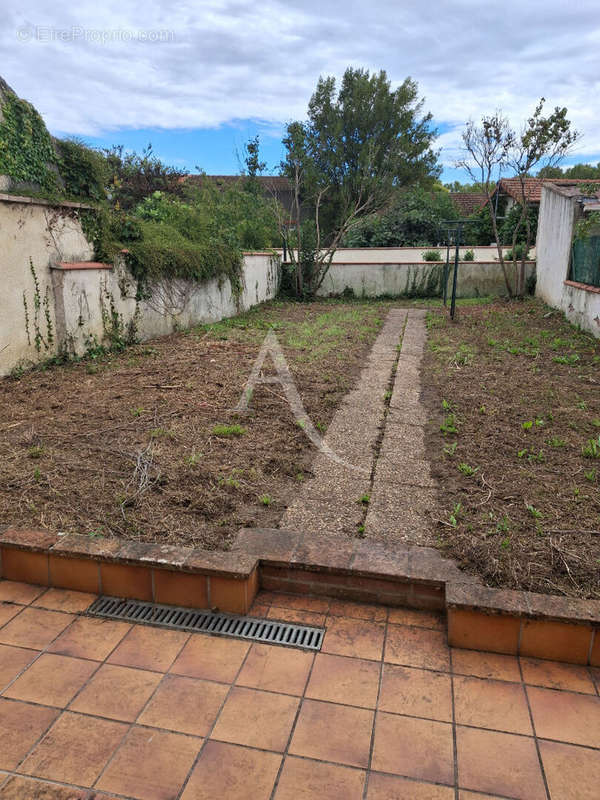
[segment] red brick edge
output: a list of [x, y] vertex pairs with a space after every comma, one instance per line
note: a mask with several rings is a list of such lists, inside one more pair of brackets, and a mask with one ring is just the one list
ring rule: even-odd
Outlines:
[[260, 586], [268, 590], [324, 596], [446, 612], [449, 642], [452, 646], [600, 666], [600, 602], [483, 587], [477, 578], [462, 573], [453, 561], [443, 558], [436, 549], [416, 547], [392, 548], [364, 539], [348, 539], [280, 529], [242, 529], [231, 552], [221, 552], [75, 535], [58, 536], [49, 532], [8, 529], [0, 534], [0, 576], [9, 579], [175, 605], [217, 609], [242, 614], [248, 611]]

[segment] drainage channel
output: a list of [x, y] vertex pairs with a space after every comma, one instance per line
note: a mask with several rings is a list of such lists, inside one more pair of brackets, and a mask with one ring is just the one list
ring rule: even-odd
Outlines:
[[163, 605], [148, 602], [99, 596], [88, 610], [87, 614], [92, 616], [150, 625], [166, 628], [224, 636], [315, 651], [320, 651], [325, 631], [321, 628], [272, 620]]

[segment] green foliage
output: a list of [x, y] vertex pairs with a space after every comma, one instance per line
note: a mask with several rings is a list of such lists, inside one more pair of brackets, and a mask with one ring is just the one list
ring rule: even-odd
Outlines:
[[344, 238], [344, 245], [351, 247], [377, 247], [396, 246], [400, 247], [437, 245], [445, 234], [441, 228], [442, 221], [457, 218], [457, 211], [448, 193], [444, 191], [431, 191], [419, 185], [397, 191], [390, 207], [382, 213], [369, 215], [351, 229]]
[[[436, 132], [431, 129], [431, 114], [421, 116], [422, 102], [418, 98], [417, 84], [408, 78], [394, 91], [384, 71], [372, 75], [366, 70], [347, 68], [338, 89], [334, 77], [320, 78], [309, 103], [307, 121], [289, 123], [283, 141], [287, 153], [281, 171], [290, 180], [295, 197], [302, 196], [304, 212], [314, 220], [317, 243], [315, 265], [305, 287], [299, 265], [294, 261], [294, 284], [298, 297], [315, 295], [329, 268], [332, 254], [343, 239], [362, 217], [380, 211], [388, 206], [398, 187], [437, 177], [436, 153], [430, 148]], [[296, 208], [296, 248], [301, 250], [300, 209]], [[292, 247], [292, 260], [296, 257]]]
[[[516, 260], [521, 260], [521, 254], [525, 249], [527, 238], [526, 221], [518, 225], [522, 210], [520, 203], [514, 203], [508, 211], [503, 220], [499, 221], [499, 232], [500, 240], [502, 245], [512, 245], [513, 236], [516, 230], [517, 235]], [[529, 241], [530, 246], [535, 243], [537, 232], [539, 206], [528, 206], [527, 213], [530, 228]], [[507, 260], [512, 260], [512, 253], [506, 256]]]
[[546, 166], [540, 169], [536, 176], [544, 178], [554, 178], [591, 179], [595, 178], [600, 179], [600, 161], [595, 166], [583, 163], [574, 165], [563, 169], [558, 166]]
[[10, 91], [6, 91], [2, 108], [2, 120], [0, 124], [0, 174], [5, 174], [17, 183], [30, 183], [47, 192], [53, 192], [58, 190], [57, 173], [52, 167], [56, 164], [56, 155], [51, 138], [40, 115], [31, 104], [19, 98]]
[[468, 464], [463, 462], [458, 465], [459, 470], [464, 476], [470, 477], [477, 473], [479, 468], [475, 468]]
[[[33, 284], [33, 296], [32, 301], [33, 315], [30, 316], [30, 310], [26, 291], [23, 291], [23, 299], [25, 327], [28, 342], [31, 346], [33, 334], [33, 343], [38, 354], [42, 352], [42, 346], [46, 352], [50, 350], [54, 342], [54, 336], [52, 318], [50, 307], [50, 291], [48, 286], [43, 294], [42, 294], [37, 274], [31, 258], [29, 263]], [[42, 316], [45, 322], [45, 335], [42, 328], [41, 320]]]
[[462, 256], [462, 260], [465, 261], [471, 261], [471, 262], [475, 260], [475, 254], [473, 250], [469, 248]]
[[423, 260], [427, 262], [441, 262], [442, 260], [441, 252], [438, 250], [428, 250], [424, 252], [423, 251], [422, 256]]
[[116, 208], [127, 210], [134, 208], [147, 197], [157, 191], [179, 196], [183, 193], [184, 185], [181, 180], [184, 173], [163, 163], [153, 152], [152, 145], [150, 144], [140, 153], [126, 153], [122, 144], [104, 150], [107, 165], [109, 186], [112, 202]]
[[272, 203], [261, 196], [256, 196], [240, 187], [234, 187], [222, 192], [211, 184], [199, 189], [191, 189], [185, 201], [157, 191], [142, 201], [135, 210], [135, 219], [139, 220], [139, 233], [135, 231], [133, 240], [127, 243], [127, 262], [134, 275], [143, 286], [164, 278], [181, 278], [194, 281], [205, 281], [214, 277], [229, 278], [235, 293], [241, 291], [242, 249], [264, 249], [276, 243], [277, 231]]
[[246, 433], [246, 429], [242, 426], [238, 424], [228, 425], [224, 424], [220, 424], [213, 427], [212, 434], [216, 436], [227, 437], [241, 436]]
[[[468, 226], [465, 234], [468, 238], [469, 243], [473, 245], [487, 246], [494, 241], [494, 236], [489, 205], [485, 206], [470, 217], [476, 223]], [[506, 198], [501, 198], [498, 203], [498, 232], [500, 244], [504, 246], [512, 245], [513, 234], [518, 225], [521, 212], [521, 206], [515, 202], [505, 214]], [[530, 226], [530, 246], [535, 240], [537, 229], [539, 206], [530, 206], [527, 213]], [[520, 254], [526, 242], [526, 228], [524, 224], [518, 226], [517, 235], [517, 260], [520, 260]], [[506, 255], [507, 260], [511, 260], [512, 256]], [[495, 204], [495, 198], [491, 202]]]
[[520, 261], [523, 257], [527, 260], [529, 256], [529, 252], [527, 247], [525, 243], [521, 243], [516, 245], [514, 249], [509, 249], [505, 254], [505, 259], [509, 261], [515, 260], [516, 261]]
[[55, 141], [58, 154], [60, 174], [64, 182], [64, 188], [67, 196], [80, 200], [100, 202], [106, 199], [106, 187], [108, 179], [108, 164], [102, 153], [89, 147], [80, 139], [73, 138]]
[[458, 425], [454, 412], [446, 416], [443, 421], [440, 427], [440, 430], [444, 435], [449, 434], [458, 434]]
[[589, 439], [586, 443], [582, 448], [582, 455], [586, 458], [596, 459], [600, 459], [600, 435], [597, 439]]

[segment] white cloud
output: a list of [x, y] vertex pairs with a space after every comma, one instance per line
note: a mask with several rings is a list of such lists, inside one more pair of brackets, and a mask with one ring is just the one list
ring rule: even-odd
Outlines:
[[[53, 131], [68, 134], [92, 135], [120, 128], [186, 128], [213, 127], [232, 120], [256, 119], [277, 136], [284, 121], [302, 116], [319, 74], [341, 74], [348, 64], [386, 70], [394, 83], [414, 76], [435, 119], [450, 127], [439, 139], [444, 163], [454, 163], [464, 121], [500, 108], [518, 125], [543, 94], [551, 105], [566, 105], [575, 126], [583, 132], [581, 159], [600, 153], [598, 45], [600, 29], [597, 0], [580, 0], [572, 14], [561, 0], [506, 0], [499, 4], [483, 4], [480, 0], [420, 1], [327, 2], [311, 0], [227, 0], [177, 1], [151, 0], [143, 6], [109, 0], [104, 3], [27, 0], [4, 11], [0, 45], [2, 75], [16, 91], [36, 105]], [[167, 42], [135, 41], [137, 36], [159, 31], [166, 32]]]

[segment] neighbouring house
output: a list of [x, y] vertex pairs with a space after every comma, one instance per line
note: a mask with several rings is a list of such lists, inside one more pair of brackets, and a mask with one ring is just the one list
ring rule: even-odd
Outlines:
[[[524, 186], [525, 196], [530, 206], [535, 207], [539, 207], [541, 199], [543, 186], [549, 182], [558, 187], [563, 186], [567, 188], [588, 182], [580, 179], [576, 180], [572, 178], [548, 179], [533, 177], [524, 179]], [[504, 207], [504, 213], [507, 213], [514, 204], [522, 202], [522, 192], [521, 181], [517, 176], [512, 178], [502, 178], [497, 184], [492, 195], [493, 201], [496, 202], [496, 194], [499, 201], [506, 201]]]
[[550, 305], [562, 310], [570, 321], [600, 338], [600, 180], [591, 181], [561, 179], [544, 181], [540, 191], [541, 196], [536, 247], [537, 255], [537, 274], [536, 295]]
[[479, 211], [485, 205], [487, 198], [484, 193], [452, 192], [450, 197], [461, 218], [466, 218]]

